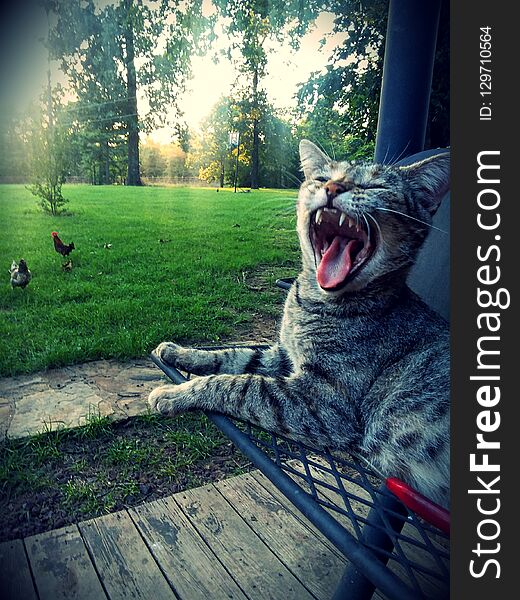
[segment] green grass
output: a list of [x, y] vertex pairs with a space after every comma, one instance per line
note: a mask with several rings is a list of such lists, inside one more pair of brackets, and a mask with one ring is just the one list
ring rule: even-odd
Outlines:
[[[95, 516], [121, 508], [127, 502], [133, 503], [143, 501], [151, 492], [156, 498], [205, 482], [215, 471], [211, 458], [215, 451], [227, 457], [226, 467], [220, 461], [220, 469], [215, 474], [244, 472], [249, 467], [246, 459], [237, 458], [242, 462], [236, 462], [229, 458], [228, 443], [203, 414], [189, 413], [172, 418], [151, 414], [135, 417], [125, 422], [105, 422], [102, 418], [91, 415], [87, 417], [87, 424], [78, 428], [46, 431], [34, 436], [16, 440], [6, 439], [0, 445], [0, 495], [9, 499], [11, 508], [8, 517], [4, 517], [12, 528], [17, 521], [23, 521], [28, 503], [34, 513], [42, 506], [67, 515], [68, 523], [80, 517]], [[0, 540], [6, 534], [0, 526]]]
[[[64, 186], [64, 195], [70, 199], [67, 216], [53, 217], [39, 212], [34, 198], [23, 186], [3, 185], [0, 189], [0, 265], [4, 275], [0, 282], [0, 377], [101, 358], [130, 358], [147, 355], [161, 340], [172, 339], [181, 343], [210, 342], [235, 338], [258, 316], [279, 311], [283, 296], [273, 287], [275, 278], [294, 273], [299, 263], [294, 210], [296, 191], [261, 190], [245, 194], [194, 188], [145, 188]], [[11, 289], [8, 272], [12, 259], [26, 258], [34, 278], [25, 290]], [[57, 230], [65, 242], [75, 241], [76, 249], [72, 254], [73, 270], [65, 273], [60, 266], [64, 260], [54, 251], [50, 233]], [[265, 274], [257, 286], [261, 272]]]

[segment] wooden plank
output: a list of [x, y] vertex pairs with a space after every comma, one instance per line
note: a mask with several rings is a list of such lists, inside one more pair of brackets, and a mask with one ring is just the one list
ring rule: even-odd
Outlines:
[[173, 495], [175, 500], [216, 555], [251, 600], [281, 599], [288, 600], [310, 600], [312, 596], [293, 574], [289, 572], [271, 550], [262, 542], [212, 484], [203, 487]]
[[106, 597], [79, 532], [77, 526], [69, 526], [56, 530], [28, 537], [25, 542], [37, 589], [40, 600], [81, 599], [102, 599]]
[[331, 599], [344, 570], [346, 562], [330, 551], [326, 545], [297, 519], [249, 474], [228, 479], [215, 484], [218, 489], [261, 539], [278, 557], [281, 561], [316, 598]]
[[143, 540], [126, 510], [87, 521], [79, 524], [79, 529], [93, 559], [102, 582], [111, 600], [126, 600], [131, 598], [146, 600], [172, 600], [176, 597]]
[[144, 504], [131, 510], [130, 514], [170, 583], [180, 597], [188, 599], [200, 598], [245, 600], [246, 597], [232, 578], [208, 547], [174, 500], [170, 497]]
[[[345, 569], [348, 564], [348, 562], [342, 553], [304, 516], [271, 482], [271, 481], [258, 470], [254, 470], [249, 474], [261, 485], [283, 504], [289, 510], [307, 527], [313, 531], [329, 549], [343, 560], [345, 561]], [[376, 590], [372, 596], [372, 600], [385, 600], [385, 598]]]
[[295, 507], [286, 497], [261, 471], [256, 470], [249, 473], [255, 480], [273, 496], [306, 527], [312, 531], [327, 547], [339, 557], [344, 560], [346, 559], [341, 552]]
[[[337, 555], [341, 560], [345, 561], [345, 569], [348, 564], [348, 562], [343, 554], [316, 528], [280, 491], [261, 471], [255, 470], [249, 474], [263, 487], [283, 504], [303, 525], [307, 527], [328, 547], [329, 551]], [[384, 600], [384, 597], [376, 590], [372, 596], [372, 600]]]
[[0, 544], [0, 597], [5, 599], [14, 600], [37, 600], [37, 596], [34, 587], [23, 543], [20, 539], [4, 542]]

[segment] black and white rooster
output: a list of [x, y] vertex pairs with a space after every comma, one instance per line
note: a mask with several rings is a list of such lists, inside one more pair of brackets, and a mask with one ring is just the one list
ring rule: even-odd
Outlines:
[[10, 270], [10, 274], [11, 276], [10, 281], [13, 288], [17, 287], [21, 287], [23, 289], [28, 285], [32, 277], [31, 271], [28, 269], [26, 261], [22, 258], [18, 264], [13, 260]]

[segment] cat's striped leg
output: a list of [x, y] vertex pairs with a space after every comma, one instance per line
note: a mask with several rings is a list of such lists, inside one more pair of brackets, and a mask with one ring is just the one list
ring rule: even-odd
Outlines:
[[259, 375], [216, 375], [198, 378], [179, 385], [167, 385], [154, 389], [148, 398], [150, 406], [162, 414], [172, 416], [184, 411], [198, 409], [213, 411], [250, 422], [270, 431], [281, 433], [293, 438], [323, 446], [335, 446], [353, 443], [359, 439], [361, 429], [351, 404], [344, 401], [344, 392], [305, 372], [297, 376], [285, 377], [266, 377]]
[[210, 350], [187, 348], [168, 342], [163, 342], [156, 348], [155, 353], [167, 364], [188, 372], [198, 375], [223, 374], [243, 374], [241, 373], [288, 376], [292, 370], [292, 364], [285, 350], [277, 344], [268, 348], [233, 347], [219, 350]]

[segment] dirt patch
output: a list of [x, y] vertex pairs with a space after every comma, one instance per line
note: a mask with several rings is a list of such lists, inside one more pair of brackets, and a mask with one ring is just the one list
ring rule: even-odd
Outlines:
[[0, 448], [0, 541], [25, 537], [133, 506], [247, 471], [251, 464], [214, 427], [205, 416], [198, 414], [186, 414], [173, 419], [151, 416], [130, 418], [122, 422], [111, 423], [103, 419], [79, 429], [44, 434], [23, 440], [4, 441]]
[[269, 265], [260, 265], [254, 269], [243, 271], [238, 279], [239, 283], [249, 290], [255, 292], [266, 292], [273, 295], [277, 302], [271, 305], [271, 310], [266, 312], [255, 312], [251, 314], [252, 319], [235, 330], [232, 337], [226, 338], [222, 341], [231, 345], [238, 339], [240, 344], [271, 344], [277, 341], [283, 313], [283, 308], [288, 291], [276, 287], [276, 280], [283, 278], [290, 278], [295, 276], [296, 272], [294, 265], [290, 264], [288, 266], [276, 267]]

